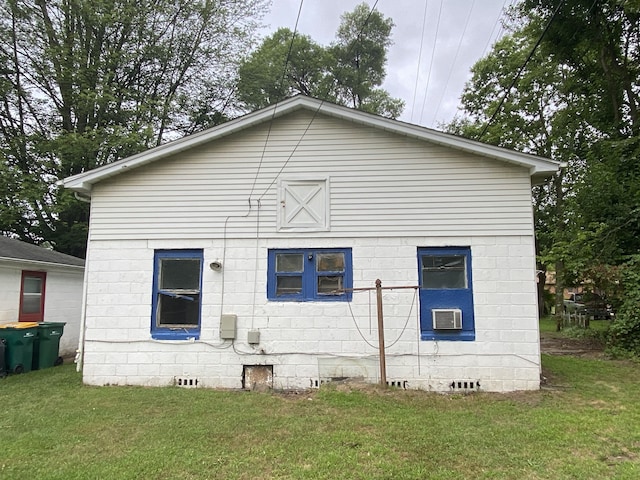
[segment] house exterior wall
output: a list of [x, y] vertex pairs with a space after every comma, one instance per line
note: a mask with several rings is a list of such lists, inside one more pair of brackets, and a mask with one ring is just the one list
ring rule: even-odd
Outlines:
[[0, 261], [0, 323], [8, 323], [18, 321], [20, 295], [21, 269], [13, 264], [6, 264]]
[[59, 353], [63, 356], [73, 356], [78, 348], [82, 303], [83, 281], [84, 276], [83, 270], [75, 271], [58, 270], [50, 269], [47, 274], [47, 284], [46, 289], [44, 319], [48, 322], [62, 322], [66, 323], [60, 342]]
[[84, 273], [82, 269], [48, 265], [46, 267], [32, 263], [15, 261], [17, 262], [0, 262], [0, 323], [9, 323], [18, 321], [21, 287], [22, 271], [43, 271], [47, 272], [45, 292], [44, 321], [53, 322], [66, 322], [64, 333], [60, 341], [60, 355], [67, 356], [75, 354], [78, 347], [82, 302], [82, 294]]
[[[540, 361], [530, 176], [528, 169], [324, 116], [298, 112], [274, 121], [272, 127], [259, 126], [188, 151], [100, 182], [93, 187], [87, 279], [86, 336], [82, 378], [89, 384], [173, 385], [197, 380], [198, 386], [242, 388], [243, 366], [273, 365], [273, 387], [287, 389], [314, 387], [327, 378], [360, 376], [376, 382], [378, 370], [375, 294], [354, 292], [350, 308], [347, 302], [280, 302], [267, 300], [267, 261], [269, 248], [352, 248], [354, 287], [372, 287], [378, 278], [384, 285], [418, 285], [418, 247], [457, 246], [471, 247], [475, 325], [475, 341], [418, 341], [418, 302], [413, 289], [386, 291], [383, 296], [387, 350], [387, 379], [395, 385], [448, 392], [453, 381], [480, 383], [480, 390], [503, 391], [539, 388]], [[154, 251], [168, 249], [203, 249], [201, 337], [194, 341], [153, 340], [150, 334]], [[326, 230], [309, 232], [278, 231], [279, 179], [329, 180], [329, 225]], [[237, 337], [233, 344], [220, 340], [219, 327], [221, 314], [237, 314]], [[248, 330], [260, 331], [260, 344], [253, 346], [247, 343]], [[219, 273], [206, 267], [213, 261], [223, 262]]]
[[[448, 148], [327, 117], [300, 112], [275, 121], [272, 128], [260, 126], [183, 153], [178, 158], [162, 160], [97, 184], [92, 194], [91, 236], [95, 240], [121, 239], [210, 238], [255, 238], [257, 223], [261, 234], [274, 232], [276, 224], [278, 178], [330, 178], [330, 230], [312, 233], [315, 238], [383, 237], [401, 234], [434, 236], [485, 235], [532, 235], [530, 180], [528, 169], [467, 154]], [[227, 217], [247, 214], [250, 196], [254, 211], [260, 198], [260, 217], [250, 222], [232, 220], [224, 224]], [[279, 232], [280, 236], [297, 237], [296, 233]]]
[[[93, 241], [91, 246], [88, 275], [87, 326], [83, 373], [85, 384], [171, 385], [190, 379], [203, 387], [242, 388], [243, 365], [273, 365], [273, 387], [291, 389], [315, 387], [324, 378], [354, 376], [377, 382], [378, 364], [376, 320], [375, 293], [354, 293], [351, 310], [346, 302], [275, 302], [266, 300], [267, 248], [352, 247], [354, 287], [371, 287], [379, 277], [385, 286], [418, 284], [417, 247], [470, 244], [472, 250], [476, 340], [471, 342], [441, 341], [418, 341], [417, 302], [413, 289], [383, 291], [387, 354], [387, 380], [406, 387], [448, 392], [453, 381], [479, 382], [484, 391], [506, 391], [538, 388], [540, 370], [536, 294], [534, 279], [534, 246], [531, 236], [461, 237], [401, 237], [333, 239], [290, 239], [232, 240], [209, 240]], [[223, 258], [223, 269], [220, 273], [205, 267], [203, 278], [202, 332], [198, 341], [158, 341], [150, 338], [153, 250], [175, 248], [203, 248], [205, 265]], [[233, 347], [219, 338], [219, 318], [222, 313], [238, 316], [237, 337]], [[260, 330], [261, 342], [253, 347], [247, 343], [248, 330]]]

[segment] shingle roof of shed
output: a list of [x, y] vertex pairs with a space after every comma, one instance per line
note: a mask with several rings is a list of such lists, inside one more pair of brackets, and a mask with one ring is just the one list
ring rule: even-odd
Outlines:
[[38, 262], [74, 266], [84, 266], [85, 260], [72, 256], [27, 243], [14, 239], [0, 236], [0, 259], [23, 260], [33, 262]]

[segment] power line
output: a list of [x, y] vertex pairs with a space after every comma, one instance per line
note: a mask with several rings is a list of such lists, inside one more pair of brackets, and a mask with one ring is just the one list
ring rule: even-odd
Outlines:
[[425, 84], [425, 88], [419, 123], [422, 124], [422, 120], [424, 112], [429, 86], [435, 54], [440, 23], [443, 5], [443, 0], [441, 0], [437, 20], [431, 56], [426, 85]]
[[552, 14], [552, 15], [531, 51], [518, 71], [512, 81], [510, 85], [506, 90], [494, 112], [490, 119], [485, 125], [477, 140], [481, 140], [490, 125], [495, 119], [500, 111], [504, 103], [510, 94], [511, 91], [519, 79], [526, 66], [533, 56], [535, 52], [541, 43], [551, 24], [564, 3], [564, 0], [560, 0], [558, 5]]
[[[284, 81], [286, 77], [288, 64], [291, 56], [301, 14], [304, 0], [300, 0], [300, 3], [293, 32], [283, 67], [282, 75], [280, 78], [280, 87], [284, 86]], [[270, 138], [272, 128], [273, 120], [276, 114], [276, 109], [275, 106], [269, 126], [261, 155], [254, 179], [249, 197], [249, 203], [251, 209], [251, 201], [259, 175], [266, 153], [267, 146]]]
[[428, 6], [429, 2], [425, 0], [425, 5], [422, 24], [421, 39], [418, 56], [418, 61], [416, 73], [416, 78], [415, 82], [412, 102], [411, 113], [410, 121], [413, 122], [413, 117], [415, 109], [415, 104], [417, 91], [419, 80], [422, 55], [424, 40], [425, 31]]
[[[506, 9], [508, 0], [504, 0], [502, 8], [496, 20], [489, 36], [487, 42], [483, 51], [483, 56], [486, 55], [491, 45], [491, 41], [494, 36], [496, 29], [500, 23], [501, 19], [505, 14]], [[495, 42], [497, 42], [502, 32], [502, 26], [501, 24], [495, 37]]]
[[[277, 181], [302, 142], [304, 138], [310, 129], [321, 108], [326, 101], [336, 81], [334, 77], [332, 84], [328, 85], [322, 99], [320, 99], [320, 103], [314, 112], [308, 124], [298, 140], [295, 146], [270, 184], [266, 188], [260, 197], [258, 201], [260, 201]], [[368, 24], [377, 6], [379, 0], [376, 0], [358, 33], [356, 37], [358, 39], [360, 38]], [[348, 57], [356, 46], [358, 42], [356, 41], [348, 48], [346, 55]], [[277, 104], [274, 104], [274, 112], [269, 125], [269, 133], [271, 130], [275, 115]], [[268, 137], [265, 146], [265, 151], [268, 140]]]
[[469, 24], [475, 3], [475, 0], [474, 0], [468, 13], [465, 23], [456, 52], [447, 77], [444, 88], [433, 117], [433, 122], [435, 122], [436, 118], [445, 95], [447, 90], [448, 85], [459, 54], [466, 32]]

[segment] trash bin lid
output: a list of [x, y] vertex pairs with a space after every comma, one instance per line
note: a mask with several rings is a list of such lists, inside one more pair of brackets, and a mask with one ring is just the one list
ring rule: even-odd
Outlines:
[[38, 326], [38, 322], [10, 322], [12, 323], [0, 324], [0, 328], [8, 328], [19, 329], [34, 328]]

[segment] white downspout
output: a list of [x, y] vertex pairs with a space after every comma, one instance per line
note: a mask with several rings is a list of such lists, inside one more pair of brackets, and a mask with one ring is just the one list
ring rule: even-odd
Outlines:
[[[86, 311], [89, 270], [88, 272], [90, 252], [89, 246], [90, 244], [90, 227], [89, 225], [87, 240], [87, 245], [85, 259], [85, 263], [83, 285], [81, 312], [80, 327], [78, 347], [75, 360], [76, 364], [76, 371], [81, 372], [83, 367], [84, 359], [84, 351], [86, 323]], [[90, 197], [86, 197], [81, 195], [77, 192], [74, 193], [75, 198], [86, 203], [91, 203]]]

